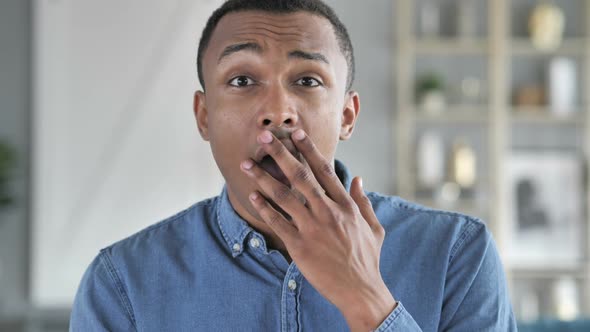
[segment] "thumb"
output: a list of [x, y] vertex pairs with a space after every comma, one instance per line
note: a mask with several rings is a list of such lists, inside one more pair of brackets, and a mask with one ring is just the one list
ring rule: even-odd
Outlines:
[[362, 178], [358, 176], [354, 177], [351, 183], [350, 192], [351, 196], [356, 203], [362, 211], [363, 207], [368, 204], [370, 204], [370, 202], [368, 202], [368, 197], [365, 201], [366, 196], [364, 193], [362, 186]]
[[381, 227], [381, 226], [373, 210], [371, 202], [367, 196], [366, 196], [362, 187], [362, 177], [355, 177], [352, 181], [350, 190], [351, 196], [359, 208], [362, 215], [372, 229], [375, 231], [377, 227]]

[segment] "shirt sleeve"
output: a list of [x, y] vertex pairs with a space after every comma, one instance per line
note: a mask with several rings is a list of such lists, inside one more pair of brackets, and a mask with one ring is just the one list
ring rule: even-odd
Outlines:
[[464, 228], [451, 251], [443, 296], [443, 305], [439, 327], [439, 331], [517, 331], [516, 323], [513, 313], [503, 267], [494, 242], [491, 235], [483, 223], [470, 220], [465, 224]]
[[382, 323], [373, 332], [390, 332], [397, 331], [418, 332], [422, 330], [417, 324], [410, 314], [410, 313], [405, 310], [400, 300], [396, 307]]
[[127, 297], [122, 283], [108, 255], [105, 251], [101, 251], [88, 268], [83, 277], [75, 298], [70, 319], [70, 331], [136, 331], [135, 321], [130, 303]]

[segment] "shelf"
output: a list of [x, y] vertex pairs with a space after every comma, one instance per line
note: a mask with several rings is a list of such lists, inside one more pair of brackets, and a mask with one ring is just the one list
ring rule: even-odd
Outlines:
[[550, 107], [543, 107], [528, 106], [524, 107], [513, 107], [511, 113], [511, 119], [513, 124], [533, 124], [564, 125], [583, 125], [585, 119], [580, 107], [576, 108], [571, 115], [561, 115], [552, 114]]
[[528, 38], [514, 38], [511, 45], [513, 55], [535, 56], [542, 55], [568, 55], [575, 56], [584, 54], [586, 45], [588, 42], [588, 38], [572, 38], [564, 39], [559, 47], [553, 50], [543, 50], [536, 48]]
[[[532, 153], [543, 153], [554, 150], [572, 152], [583, 157], [590, 155], [590, 106], [585, 97], [590, 84], [590, 1], [573, 1], [563, 5], [558, 1], [568, 25], [564, 32], [568, 34], [554, 50], [539, 50], [526, 35], [528, 20], [535, 1], [531, 0], [515, 5], [514, 1], [502, 0], [486, 1], [487, 8], [477, 12], [478, 33], [482, 32], [480, 27], [485, 25], [484, 34], [470, 39], [437, 37], [429, 39], [416, 36], [412, 28], [417, 26], [415, 1], [402, 0], [395, 10], [396, 33], [395, 84], [399, 121], [395, 121], [396, 143], [394, 150], [396, 154], [395, 180], [402, 193], [419, 204], [440, 210], [454, 211], [483, 218], [498, 246], [514, 302], [518, 308], [523, 299], [521, 290], [512, 288], [522, 285], [543, 286], [564, 277], [573, 279], [579, 284], [581, 313], [590, 316], [590, 217], [582, 203], [583, 224], [580, 230], [581, 247], [580, 258], [549, 260], [548, 256], [537, 259], [506, 255], [513, 249], [510, 241], [517, 241], [509, 218], [514, 211], [506, 195], [513, 187], [515, 172], [505, 164], [516, 150], [524, 149]], [[427, 131], [436, 133], [442, 141], [446, 170], [454, 136], [463, 131], [467, 133], [476, 152], [478, 183], [472, 196], [465, 195], [453, 203], [439, 200], [440, 192], [421, 189], [416, 178], [418, 155], [415, 142]], [[565, 57], [575, 62], [577, 98], [569, 115], [557, 115], [548, 101], [546, 105], [521, 107], [512, 105], [513, 89], [534, 84], [547, 88], [548, 61], [556, 57]], [[415, 102], [416, 82], [425, 69], [435, 70], [444, 77], [444, 81], [455, 83], [446, 95], [448, 104], [439, 114], [425, 113]], [[454, 105], [462, 102], [459, 82], [468, 75], [484, 80], [481, 97], [474, 106]], [[454, 10], [440, 11], [440, 22], [457, 22], [459, 17]], [[539, 290], [539, 298], [543, 301], [552, 301], [552, 288]], [[581, 202], [589, 202], [590, 184], [584, 180]], [[557, 210], [551, 206], [543, 207], [548, 216]], [[543, 196], [548, 189], [537, 189], [534, 194]], [[538, 204], [546, 205], [543, 198], [538, 199]], [[559, 240], [549, 245], [556, 247], [560, 245]], [[482, 176], [488, 177], [485, 183], [480, 182]], [[445, 34], [453, 31], [443, 29]]]
[[468, 54], [485, 55], [488, 51], [488, 44], [486, 40], [480, 39], [445, 38], [438, 38], [436, 39], [417, 39], [415, 42], [415, 52], [418, 54], [430, 54], [434, 55], [455, 54]]
[[474, 124], [484, 124], [489, 121], [488, 106], [484, 105], [450, 105], [445, 108], [447, 109], [438, 114], [429, 113], [418, 108], [412, 109], [414, 110], [415, 118], [417, 122], [445, 124], [465, 123]]
[[586, 272], [582, 263], [580, 266], [561, 266], [551, 267], [519, 266], [507, 267], [511, 272], [513, 279], [554, 279], [565, 276], [568, 276], [580, 279], [587, 278]]

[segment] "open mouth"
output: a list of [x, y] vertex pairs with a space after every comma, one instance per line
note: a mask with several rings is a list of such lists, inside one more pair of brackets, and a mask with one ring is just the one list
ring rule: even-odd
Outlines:
[[258, 162], [259, 166], [265, 170], [269, 174], [274, 178], [280, 182], [290, 187], [291, 185], [288, 179], [274, 159], [270, 155], [266, 155]]

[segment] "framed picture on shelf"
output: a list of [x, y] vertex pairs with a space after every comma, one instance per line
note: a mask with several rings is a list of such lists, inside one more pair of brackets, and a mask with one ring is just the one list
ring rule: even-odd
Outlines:
[[584, 210], [582, 159], [575, 153], [550, 151], [513, 151], [507, 160], [506, 170], [507, 180], [505, 197], [507, 216], [506, 256], [508, 263], [514, 267], [549, 268], [575, 268], [582, 257], [582, 242]]

